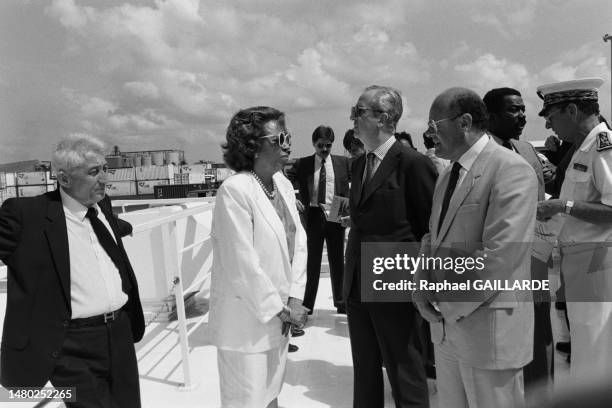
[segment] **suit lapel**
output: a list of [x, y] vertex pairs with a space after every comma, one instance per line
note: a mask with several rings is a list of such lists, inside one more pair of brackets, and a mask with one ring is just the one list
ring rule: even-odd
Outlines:
[[[493, 140], [490, 140], [478, 156], [472, 165], [471, 169], [467, 173], [461, 183], [456, 189], [449, 203], [449, 206], [437, 237], [437, 243], [440, 243], [448, 231], [455, 217], [457, 212], [477, 181], [482, 175], [489, 160], [492, 150], [492, 143], [497, 143]], [[448, 183], [448, 179], [444, 186], [444, 192]], [[439, 217], [439, 210], [436, 216]]]
[[[284, 255], [288, 263], [288, 250], [285, 230], [283, 225], [276, 211], [276, 210], [259, 185], [251, 176], [251, 180], [254, 185], [256, 193], [254, 198], [256, 206], [259, 208], [260, 212], [271, 228], [274, 232], [280, 245], [283, 250]], [[279, 183], [276, 183], [277, 189], [277, 193], [280, 193], [282, 198], [286, 204], [289, 201], [283, 196], [287, 193], [280, 191], [283, 190], [279, 187]], [[272, 179], [276, 180], [278, 176], [275, 174]]]
[[47, 206], [46, 223], [44, 230], [53, 260], [56, 272], [59, 280], [68, 306], [68, 310], [71, 310], [70, 275], [70, 263], [68, 243], [68, 237], [65, 216], [59, 190], [56, 190], [49, 195], [50, 199]]
[[338, 160], [336, 160], [330, 153], [329, 157], [332, 162], [333, 169], [334, 173], [334, 195], [338, 195], [338, 193], [341, 189], [339, 184], [341, 179], [340, 175], [342, 171], [342, 169]]
[[365, 202], [372, 194], [375, 191], [386, 181], [392, 172], [396, 169], [402, 147], [401, 143], [396, 141], [391, 147], [383, 159], [370, 181], [365, 184], [365, 188], [361, 199], [361, 203]]
[[310, 203], [314, 189], [314, 170], [315, 172], [314, 166], [315, 162], [314, 155], [304, 158], [303, 169], [306, 178], [306, 182], [307, 192], [308, 196], [305, 204], [306, 206]]
[[355, 160], [353, 164], [354, 169], [353, 174], [351, 185], [351, 195], [353, 198], [353, 202], [350, 208], [355, 208], [361, 202], [361, 198], [363, 185], [363, 179], [365, 168], [366, 157], [365, 154]]

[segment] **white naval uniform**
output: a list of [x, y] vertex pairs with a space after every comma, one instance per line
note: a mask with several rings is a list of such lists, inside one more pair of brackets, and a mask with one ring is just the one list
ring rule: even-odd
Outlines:
[[[612, 373], [612, 223], [590, 223], [568, 215], [558, 238], [562, 255], [561, 271], [564, 275], [566, 286], [565, 290], [571, 331], [572, 357], [570, 372], [572, 377], [578, 379], [586, 374], [597, 376]], [[602, 123], [592, 130], [574, 154], [566, 172], [560, 195], [561, 200], [596, 202], [612, 206], [612, 132]]]

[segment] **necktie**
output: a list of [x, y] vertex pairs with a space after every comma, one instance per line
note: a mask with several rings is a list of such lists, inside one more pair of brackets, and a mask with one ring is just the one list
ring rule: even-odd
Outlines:
[[438, 226], [438, 233], [443, 222], [448, 209], [449, 203], [457, 184], [458, 179], [461, 166], [457, 161], [453, 165], [450, 175], [449, 181], [444, 197], [440, 214]]
[[325, 204], [326, 188], [326, 176], [325, 159], [322, 159], [322, 162], [320, 170], [318, 187], [317, 202], [317, 203], [321, 204]]
[[116, 243], [108, 230], [100, 220], [97, 215], [96, 209], [92, 207], [87, 209], [86, 218], [90, 218], [89, 219], [95, 233], [101, 245], [121, 274], [124, 287], [127, 284], [126, 279], [123, 279], [125, 265], [120, 249]]
[[374, 161], [375, 157], [374, 153], [370, 152], [366, 155], [366, 171], [365, 184], [370, 181], [373, 175], [374, 169]]

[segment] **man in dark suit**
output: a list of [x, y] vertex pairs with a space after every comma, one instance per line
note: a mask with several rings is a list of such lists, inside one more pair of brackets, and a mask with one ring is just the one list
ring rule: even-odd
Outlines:
[[354, 407], [378, 408], [384, 405], [382, 366], [384, 362], [396, 407], [429, 407], [428, 390], [422, 358], [415, 347], [419, 317], [411, 302], [362, 302], [361, 244], [369, 242], [418, 242], [427, 231], [433, 192], [437, 173], [430, 160], [416, 151], [405, 146], [393, 137], [396, 125], [402, 114], [402, 101], [399, 92], [392, 88], [377, 86], [367, 87], [351, 111], [351, 119], [354, 123], [355, 136], [362, 140], [368, 153], [355, 160], [352, 165], [352, 181], [350, 197], [350, 222], [351, 228], [347, 245], [343, 295], [347, 302], [347, 310], [354, 371]]
[[56, 387], [76, 387], [76, 402], [66, 402], [68, 407], [140, 407], [139, 377], [134, 344], [144, 335], [144, 319], [135, 276], [119, 235], [130, 230], [113, 216], [109, 198], [105, 196], [106, 164], [104, 157], [105, 145], [89, 135], [72, 135], [59, 143], [52, 157], [52, 165], [56, 172], [59, 189], [36, 197], [5, 200], [0, 211], [0, 258], [8, 267], [7, 303], [1, 350], [1, 383], [6, 388], [43, 387], [48, 380]]
[[[489, 114], [488, 131], [497, 143], [517, 153], [531, 165], [535, 172], [538, 180], [538, 201], [544, 200], [545, 185], [552, 181], [553, 171], [549, 166], [544, 173], [543, 165], [532, 145], [528, 142], [519, 140], [526, 122], [525, 111], [525, 106], [519, 91], [515, 89], [506, 87], [493, 89], [486, 93], [483, 99]], [[533, 360], [523, 368], [526, 395], [528, 400], [541, 392], [539, 386], [551, 380], [551, 361], [547, 348], [552, 342], [552, 330], [550, 316], [550, 295], [548, 291], [534, 293], [534, 343]], [[537, 280], [548, 279], [548, 264], [533, 256], [531, 262], [531, 278]]]
[[350, 174], [348, 158], [330, 154], [335, 137], [332, 128], [321, 125], [315, 129], [312, 135], [312, 143], [315, 150], [315, 155], [303, 157], [297, 161], [292, 178], [296, 181], [299, 189], [299, 209], [304, 214], [308, 253], [307, 268], [307, 281], [304, 298], [303, 305], [313, 311], [320, 277], [323, 243], [326, 242], [327, 248], [334, 305], [339, 313], [345, 313], [344, 301], [342, 297], [344, 242], [345, 229], [340, 223], [327, 221], [334, 196], [348, 197]]

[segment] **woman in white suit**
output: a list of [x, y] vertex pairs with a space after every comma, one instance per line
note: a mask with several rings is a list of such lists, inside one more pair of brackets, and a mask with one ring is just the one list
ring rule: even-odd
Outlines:
[[288, 336], [291, 324], [301, 327], [305, 322], [308, 310], [302, 306], [306, 277], [306, 237], [297, 212], [293, 187], [280, 171], [286, 163], [290, 152], [291, 138], [285, 127], [284, 114], [276, 109], [267, 107], [255, 107], [239, 111], [231, 120], [223, 147], [225, 163], [238, 173], [225, 180], [218, 192], [212, 221], [213, 259], [209, 324], [213, 343], [218, 349], [218, 364], [222, 407], [276, 407], [284, 377], [288, 347]]

